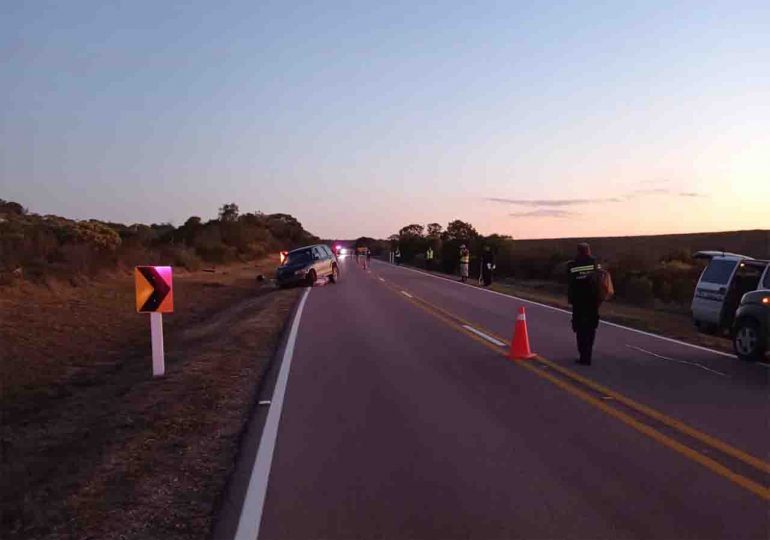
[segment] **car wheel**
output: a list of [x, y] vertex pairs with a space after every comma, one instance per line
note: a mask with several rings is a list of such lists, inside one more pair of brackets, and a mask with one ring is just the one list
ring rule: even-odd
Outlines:
[[312, 287], [316, 281], [317, 278], [315, 270], [310, 270], [307, 275], [307, 281], [306, 285], [309, 287]]
[[331, 283], [337, 283], [339, 279], [339, 271], [337, 266], [336, 264], [332, 266], [332, 272], [330, 276], [330, 279]]
[[766, 336], [762, 335], [761, 329], [758, 323], [752, 319], [743, 319], [736, 324], [736, 328], [733, 334], [733, 345], [736, 355], [741, 359], [747, 361], [756, 361], [761, 359], [764, 355], [766, 344]]

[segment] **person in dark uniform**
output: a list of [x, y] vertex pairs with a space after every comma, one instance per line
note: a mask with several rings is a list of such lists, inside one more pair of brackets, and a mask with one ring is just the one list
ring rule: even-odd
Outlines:
[[490, 286], [492, 282], [492, 276], [494, 268], [494, 255], [489, 245], [483, 247], [484, 248], [481, 259], [481, 276], [485, 287]]
[[572, 327], [576, 335], [579, 354], [578, 364], [591, 365], [592, 353], [596, 331], [599, 321], [599, 294], [597, 276], [599, 266], [592, 254], [588, 243], [580, 243], [577, 247], [577, 257], [568, 263], [568, 300], [572, 307]]

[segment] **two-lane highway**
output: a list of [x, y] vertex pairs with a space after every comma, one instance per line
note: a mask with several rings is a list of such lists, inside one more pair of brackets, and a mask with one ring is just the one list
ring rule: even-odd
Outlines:
[[733, 359], [612, 326], [601, 326], [594, 367], [578, 370], [570, 363], [575, 354], [568, 314], [526, 303], [532, 344], [543, 358], [525, 365], [509, 361], [498, 341], [509, 340], [518, 300], [379, 262], [367, 272], [345, 258], [341, 283], [311, 289], [295, 319], [272, 403], [268, 419], [255, 468], [238, 527], [238, 538], [431, 538], [764, 538], [768, 537], [767, 492], [767, 374], [762, 366], [737, 366]]

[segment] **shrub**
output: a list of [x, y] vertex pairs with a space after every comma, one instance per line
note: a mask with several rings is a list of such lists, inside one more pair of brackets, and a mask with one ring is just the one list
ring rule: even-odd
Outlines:
[[195, 271], [200, 269], [202, 265], [201, 258], [197, 255], [193, 249], [179, 246], [175, 246], [166, 250], [163, 257], [168, 260], [172, 266], [182, 267], [190, 271]]
[[625, 280], [621, 296], [625, 299], [635, 304], [648, 306], [654, 303], [653, 284], [651, 279], [645, 276], [631, 276]]

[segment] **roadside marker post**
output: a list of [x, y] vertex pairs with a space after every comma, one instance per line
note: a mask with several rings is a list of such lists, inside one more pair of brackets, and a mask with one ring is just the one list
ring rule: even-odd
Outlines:
[[151, 342], [152, 354], [153, 376], [158, 377], [165, 375], [164, 343], [163, 332], [162, 313], [173, 313], [173, 295], [172, 266], [137, 266], [134, 271], [136, 295], [136, 310], [140, 313], [150, 313]]
[[151, 330], [152, 353], [153, 369], [153, 376], [157, 377], [165, 375], [165, 368], [164, 347], [163, 332], [162, 313], [154, 312], [150, 314]]

